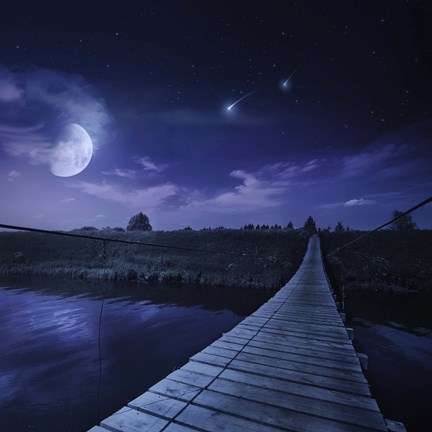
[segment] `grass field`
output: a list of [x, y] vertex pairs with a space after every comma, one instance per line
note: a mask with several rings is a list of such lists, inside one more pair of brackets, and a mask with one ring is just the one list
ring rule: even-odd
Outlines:
[[[334, 288], [343, 285], [348, 290], [365, 290], [387, 292], [421, 292], [432, 293], [432, 230], [413, 230], [403, 231], [383, 230], [374, 233], [340, 251], [327, 257], [326, 266]], [[360, 236], [364, 232], [354, 231], [337, 233], [321, 233], [321, 242], [324, 254], [334, 251], [338, 247]]]
[[[104, 255], [102, 242], [27, 232], [0, 232], [0, 275], [34, 275], [89, 279], [124, 280], [165, 282], [233, 286], [275, 290], [282, 286], [295, 272], [301, 262], [307, 246], [308, 236], [301, 230], [266, 230], [260, 231], [219, 229], [196, 231], [117, 232], [112, 230], [98, 231], [94, 235], [127, 240], [222, 251], [230, 254], [212, 254], [200, 252], [181, 251], [144, 246], [106, 242], [106, 250]], [[77, 234], [92, 235], [92, 232], [75, 230]]]

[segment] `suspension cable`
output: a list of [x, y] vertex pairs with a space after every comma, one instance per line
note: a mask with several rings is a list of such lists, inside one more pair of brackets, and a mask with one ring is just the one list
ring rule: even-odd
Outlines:
[[418, 209], [424, 206], [432, 201], [432, 197], [430, 197], [425, 200], [421, 202], [389, 221], [383, 224], [376, 228], [365, 233], [351, 241], [337, 248], [333, 251], [329, 252], [326, 256], [336, 253], [348, 246], [349, 246], [372, 233], [377, 231], [389, 225], [397, 220]]

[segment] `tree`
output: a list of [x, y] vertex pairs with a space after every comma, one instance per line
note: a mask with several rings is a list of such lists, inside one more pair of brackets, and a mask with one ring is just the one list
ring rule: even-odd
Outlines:
[[141, 212], [131, 217], [129, 221], [127, 228], [127, 231], [150, 231], [152, 230], [152, 226], [150, 224], [148, 216], [147, 216]]
[[345, 229], [342, 222], [338, 221], [334, 229], [335, 232], [344, 232], [345, 230]]
[[316, 233], [317, 231], [316, 225], [315, 222], [311, 216], [309, 216], [306, 220], [303, 228], [304, 230], [309, 232], [312, 233]]
[[292, 222], [290, 221], [287, 226], [286, 229], [293, 229], [294, 227]]
[[413, 230], [417, 228], [417, 227], [416, 223], [412, 220], [412, 216], [410, 215], [403, 215], [403, 212], [401, 212], [397, 210], [396, 210], [392, 212], [392, 215], [393, 219], [398, 218], [398, 219], [392, 222], [391, 227], [392, 230]]

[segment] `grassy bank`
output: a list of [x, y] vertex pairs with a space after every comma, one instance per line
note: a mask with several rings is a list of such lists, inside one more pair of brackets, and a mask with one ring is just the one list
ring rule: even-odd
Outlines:
[[[432, 230], [395, 231], [384, 230], [372, 234], [335, 254], [326, 258], [326, 267], [334, 287], [340, 287], [343, 283], [346, 290], [361, 290], [385, 292], [419, 292], [432, 293]], [[360, 236], [364, 232], [352, 231], [337, 233], [321, 233], [321, 242], [324, 254], [334, 250], [338, 247]]]
[[[118, 232], [109, 230], [93, 233], [101, 236], [119, 239], [214, 250], [228, 252], [236, 255], [214, 254], [166, 249], [108, 242], [104, 255], [102, 242], [26, 232], [0, 232], [0, 275], [34, 275], [89, 279], [151, 281], [248, 287], [259, 289], [276, 289], [283, 285], [294, 273], [302, 260], [307, 244], [307, 236], [300, 230], [269, 230], [259, 231], [216, 229], [217, 230], [156, 232]], [[79, 234], [92, 235], [87, 231], [73, 231]]]

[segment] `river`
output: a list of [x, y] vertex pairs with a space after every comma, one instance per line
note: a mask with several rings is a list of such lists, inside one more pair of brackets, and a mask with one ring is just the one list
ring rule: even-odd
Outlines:
[[102, 380], [100, 391], [101, 418], [105, 418], [173, 371], [187, 362], [188, 358], [221, 336], [262, 304], [271, 295], [252, 291], [210, 287], [185, 287], [113, 284], [94, 282], [43, 280], [4, 280], [0, 281], [0, 424], [0, 429], [12, 431], [81, 432], [98, 423], [98, 404], [97, 395], [99, 370], [98, 339], [101, 299], [105, 298], [101, 326]]
[[354, 344], [358, 352], [366, 353], [369, 357], [369, 367], [366, 374], [373, 394], [386, 418], [403, 422], [408, 432], [423, 432], [430, 429], [432, 417], [432, 297], [416, 293], [395, 295], [351, 292], [347, 295], [346, 308], [349, 325], [354, 328]]
[[[103, 298], [104, 306], [101, 324], [102, 377], [100, 391], [100, 415], [103, 419], [144, 391], [230, 329], [266, 301], [270, 293], [209, 287], [115, 284], [98, 282], [58, 281], [51, 279], [2, 279], [0, 283], [0, 429], [12, 431], [81, 432], [98, 423], [98, 402], [97, 398], [99, 366], [98, 342], [99, 318]], [[409, 432], [425, 431], [424, 425], [431, 423], [432, 400], [432, 300], [428, 297], [349, 293], [346, 302], [346, 310], [350, 325], [355, 329], [355, 347], [369, 356], [369, 368], [367, 375], [373, 394], [387, 418], [404, 422]]]

